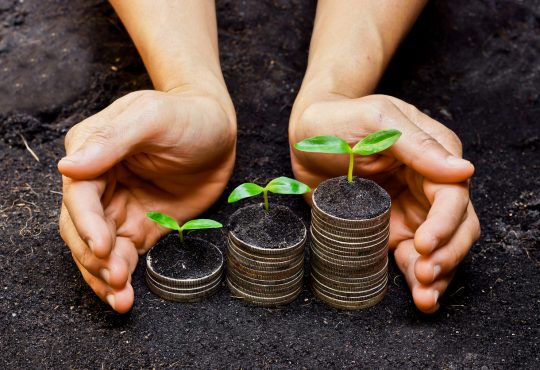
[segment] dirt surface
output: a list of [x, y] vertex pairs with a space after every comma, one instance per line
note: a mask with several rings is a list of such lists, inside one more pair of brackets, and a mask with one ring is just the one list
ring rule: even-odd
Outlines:
[[224, 261], [223, 254], [207, 241], [200, 238], [188, 237], [184, 237], [184, 243], [181, 243], [177, 233], [174, 232], [162, 238], [148, 253], [151, 257], [151, 268], [157, 273], [167, 277], [179, 279], [193, 279], [202, 278], [210, 275], [221, 267]]
[[287, 207], [280, 205], [270, 204], [267, 212], [262, 204], [253, 204], [255, 205], [246, 206], [239, 209], [231, 215], [228, 229], [240, 240], [251, 245], [261, 248], [276, 249], [293, 247], [302, 241], [306, 235], [306, 228], [300, 219]]
[[[389, 68], [379, 91], [408, 100], [457, 132], [464, 144], [465, 156], [477, 164], [471, 192], [483, 226], [482, 237], [461, 266], [436, 315], [424, 316], [415, 309], [403, 278], [392, 262], [388, 295], [380, 304], [366, 311], [342, 312], [329, 308], [314, 299], [306, 284], [298, 300], [279, 310], [259, 309], [233, 298], [225, 288], [210, 299], [198, 304], [180, 304], [159, 300], [144, 286], [142, 261], [133, 277], [137, 303], [129, 314], [118, 315], [109, 310], [84, 283], [58, 233], [61, 182], [55, 164], [63, 155], [63, 136], [68, 128], [130, 91], [151, 86], [134, 47], [107, 2], [92, 0], [0, 0], [0, 289], [0, 364], [2, 368], [255, 368], [495, 368], [539, 368], [540, 276], [540, 158], [540, 2], [536, 0], [443, 0], [431, 2]], [[279, 176], [291, 176], [287, 138], [288, 115], [304, 71], [314, 12], [313, 0], [222, 1], [218, 0], [221, 54], [225, 76], [238, 112], [239, 130], [238, 159], [235, 174], [226, 193], [244, 181], [263, 181]], [[275, 202], [289, 205], [307, 224], [310, 212], [300, 197], [275, 197]], [[229, 206], [224, 195], [206, 216], [223, 221], [237, 208]], [[225, 248], [222, 232], [208, 231], [213, 242]], [[40, 159], [39, 164], [25, 148], [22, 136]]]
[[361, 220], [374, 218], [382, 214], [390, 208], [391, 204], [391, 199], [387, 192], [375, 182], [354, 176], [351, 183], [349, 183], [346, 175], [341, 177], [333, 178], [320, 183], [314, 193], [314, 200], [318, 207], [326, 213], [339, 218], [355, 220]]

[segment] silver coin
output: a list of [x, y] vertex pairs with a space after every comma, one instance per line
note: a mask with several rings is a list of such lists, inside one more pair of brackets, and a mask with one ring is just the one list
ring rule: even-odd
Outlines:
[[314, 254], [311, 255], [311, 262], [312, 268], [315, 268], [327, 276], [332, 276], [336, 278], [347, 278], [352, 279], [356, 278], [360, 279], [378, 273], [383, 269], [387, 269], [388, 260], [388, 256], [379, 262], [369, 266], [339, 266], [320, 259]]
[[304, 259], [303, 254], [299, 256], [284, 262], [262, 262], [254, 259], [248, 258], [239, 253], [233, 248], [228, 248], [227, 252], [228, 254], [228, 258], [234, 258], [243, 265], [251, 268], [255, 270], [272, 271], [281, 271], [296, 265], [299, 261]]
[[335, 245], [342, 249], [346, 250], [353, 250], [360, 251], [364, 249], [369, 249], [375, 246], [380, 244], [389, 238], [389, 233], [383, 234], [374, 239], [368, 241], [351, 239], [347, 240], [331, 238], [328, 234], [321, 233], [320, 231], [315, 228], [311, 228], [310, 233], [311, 237], [316, 239], [321, 242], [328, 244]]
[[330, 262], [339, 261], [340, 264], [347, 263], [348, 266], [350, 261], [354, 265], [358, 264], [362, 264], [362, 262], [368, 263], [368, 264], [374, 261], [377, 261], [388, 255], [388, 247], [387, 243], [384, 247], [369, 254], [358, 255], [346, 254], [342, 254], [337, 251], [326, 246], [322, 244], [313, 243], [311, 246], [311, 251], [315, 250], [315, 252], [320, 255], [318, 256], [329, 257], [325, 259]]
[[291, 246], [284, 248], [262, 248], [243, 241], [238, 238], [232, 231], [229, 231], [228, 236], [231, 242], [238, 246], [238, 247], [257, 255], [270, 256], [278, 256], [291, 255], [296, 253], [303, 248], [307, 238], [307, 229], [304, 227], [301, 241]]
[[182, 288], [197, 287], [213, 281], [220, 275], [222, 274], [224, 263], [223, 253], [215, 245], [208, 243], [208, 248], [215, 248], [219, 253], [221, 260], [218, 267], [211, 272], [207, 275], [199, 278], [174, 278], [163, 275], [155, 271], [152, 265], [152, 258], [151, 251], [147, 253], [146, 262], [146, 270], [149, 275], [156, 281], [164, 285]]
[[258, 262], [275, 264], [286, 263], [293, 259], [297, 258], [304, 255], [305, 243], [303, 248], [299, 249], [293, 254], [289, 254], [281, 256], [279, 255], [260, 255], [247, 251], [236, 245], [228, 239], [228, 249], [234, 249], [234, 251], [245, 258], [258, 261]]
[[301, 287], [295, 291], [289, 293], [281, 296], [273, 297], [267, 297], [251, 294], [246, 292], [234, 284], [227, 280], [227, 284], [230, 291], [237, 297], [249, 302], [260, 306], [271, 307], [287, 304], [295, 300], [301, 291]]
[[386, 258], [388, 253], [387, 249], [384, 249], [377, 254], [373, 255], [366, 259], [352, 259], [341, 257], [336, 258], [329, 254], [324, 252], [313, 243], [311, 250], [311, 254], [316, 257], [319, 261], [328, 266], [336, 268], [350, 267], [351, 268], [362, 268], [370, 266], [376, 266], [380, 264]]
[[378, 276], [378, 277], [367, 279], [362, 280], [358, 282], [341, 282], [329, 276], [322, 274], [316, 269], [311, 269], [311, 277], [315, 279], [325, 285], [337, 290], [350, 291], [357, 291], [370, 288], [379, 284], [385, 279], [387, 278], [387, 272]]
[[247, 290], [258, 292], [266, 294], [274, 294], [285, 291], [296, 290], [303, 282], [303, 274], [298, 276], [294, 279], [285, 283], [279, 284], [267, 284], [265, 283], [261, 284], [252, 282], [248, 280], [237, 274], [232, 273], [227, 275], [227, 278], [233, 282], [234, 284]]
[[382, 220], [381, 224], [357, 228], [347, 227], [341, 227], [337, 225], [327, 222], [319, 218], [316, 212], [312, 212], [311, 225], [319, 229], [324, 230], [332, 230], [336, 234], [340, 236], [347, 237], [367, 237], [374, 234], [384, 231], [388, 227], [389, 223], [389, 218]]
[[317, 189], [313, 192], [312, 212], [316, 213], [319, 218], [329, 223], [345, 228], [349, 227], [354, 228], [360, 228], [363, 226], [372, 226], [380, 224], [385, 219], [389, 217], [390, 211], [390, 207], [384, 212], [382, 214], [370, 219], [346, 219], [334, 216], [324, 211], [318, 206], [316, 197]]
[[241, 264], [241, 263], [234, 258], [229, 258], [227, 262], [227, 267], [229, 271], [232, 270], [251, 278], [265, 280], [276, 280], [285, 279], [295, 274], [299, 271], [303, 269], [304, 264], [304, 260], [302, 259], [295, 265], [289, 268], [278, 271], [267, 271], [259, 269], [253, 269]]
[[155, 285], [157, 288], [171, 292], [188, 294], [193, 293], [204, 291], [214, 286], [217, 282], [221, 281], [222, 277], [223, 277], [223, 273], [218, 276], [215, 280], [203, 284], [199, 286], [189, 287], [180, 287], [176, 285], [171, 285], [163, 284], [157, 281], [147, 272], [146, 274], [146, 279], [149, 279], [153, 285]]
[[361, 233], [346, 233], [338, 231], [336, 229], [328, 227], [322, 227], [316, 223], [312, 223], [310, 229], [315, 231], [319, 234], [329, 239], [330, 239], [346, 243], [367, 243], [382, 239], [384, 236], [389, 235], [389, 223], [386, 223], [385, 227], [375, 231], [367, 230]]
[[304, 269], [299, 270], [298, 272], [291, 276], [281, 279], [260, 279], [251, 277], [233, 269], [227, 269], [227, 275], [234, 275], [244, 280], [256, 285], [264, 285], [269, 286], [273, 285], [275, 286], [284, 285], [297, 280], [303, 278], [304, 273]]
[[384, 297], [386, 293], [386, 288], [377, 295], [376, 295], [371, 298], [361, 301], [350, 301], [344, 300], [334, 299], [328, 296], [316, 289], [317, 288], [312, 287], [312, 291], [317, 298], [326, 304], [334, 308], [345, 310], [352, 310], [365, 309], [373, 306], [379, 303]]
[[378, 294], [382, 289], [386, 288], [388, 278], [386, 277], [377, 284], [370, 287], [363, 288], [355, 290], [351, 290], [337, 289], [333, 287], [328, 286], [324, 284], [312, 276], [311, 284], [319, 290], [327, 295], [336, 299], [351, 300], [363, 300], [369, 298], [374, 295]]
[[312, 234], [311, 241], [311, 248], [315, 247], [321, 249], [339, 257], [364, 258], [379, 253], [380, 251], [388, 248], [388, 243], [389, 239], [387, 238], [376, 244], [366, 247], [357, 248], [351, 247], [343, 247], [343, 245], [338, 244], [334, 242], [325, 240], [320, 238], [314, 234]]
[[194, 293], [180, 293], [163, 289], [155, 285], [148, 275], [146, 275], [146, 283], [150, 291], [162, 298], [168, 300], [182, 302], [197, 302], [214, 294], [218, 291], [222, 281], [218, 281], [213, 285], [205, 290]]

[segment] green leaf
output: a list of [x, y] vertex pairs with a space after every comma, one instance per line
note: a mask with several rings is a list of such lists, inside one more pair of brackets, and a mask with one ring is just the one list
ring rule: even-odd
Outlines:
[[352, 149], [353, 153], [361, 155], [366, 156], [380, 152], [390, 147], [398, 140], [401, 135], [401, 131], [394, 129], [390, 129], [386, 130], [382, 130], [367, 136], [355, 145]]
[[287, 177], [281, 177], [274, 179], [267, 184], [266, 187], [267, 190], [273, 193], [280, 194], [302, 194], [312, 191], [309, 187], [301, 182]]
[[220, 223], [216, 221], [209, 219], [195, 219], [189, 221], [182, 225], [181, 229], [184, 230], [192, 230], [203, 229], [220, 228], [224, 226]]
[[146, 213], [147, 217], [160, 225], [174, 230], [180, 230], [180, 227], [175, 219], [159, 212], [150, 212]]
[[228, 203], [232, 203], [242, 199], [250, 197], [255, 196], [263, 192], [264, 189], [260, 186], [256, 184], [252, 183], [245, 183], [240, 185], [232, 191], [228, 198]]
[[331, 153], [336, 154], [341, 154], [350, 153], [351, 149], [348, 143], [344, 140], [334, 136], [317, 136], [315, 137], [307, 138], [295, 144], [294, 147], [298, 150], [306, 152]]

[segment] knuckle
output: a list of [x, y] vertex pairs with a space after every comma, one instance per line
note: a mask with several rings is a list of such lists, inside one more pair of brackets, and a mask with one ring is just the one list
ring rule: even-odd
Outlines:
[[420, 150], [420, 152], [423, 152], [424, 150], [428, 150], [434, 146], [438, 145], [439, 143], [431, 136], [422, 131], [419, 131], [413, 134], [413, 140], [416, 144]]
[[386, 120], [389, 113], [390, 112], [395, 109], [393, 103], [383, 95], [374, 95], [362, 99], [362, 103], [365, 107], [363, 110], [366, 115], [365, 119], [380, 126]]
[[116, 136], [116, 131], [114, 127], [110, 125], [105, 125], [96, 129], [90, 137], [89, 136], [88, 142], [100, 145], [104, 145], [110, 143]]
[[299, 118], [300, 123], [303, 125], [310, 126], [318, 123], [320, 119], [322, 111], [322, 103], [312, 103], [303, 111]]

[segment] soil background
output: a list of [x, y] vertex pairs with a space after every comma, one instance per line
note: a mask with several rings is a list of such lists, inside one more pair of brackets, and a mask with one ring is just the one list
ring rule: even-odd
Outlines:
[[[142, 263], [135, 272], [136, 303], [130, 314], [118, 315], [109, 310], [85, 284], [57, 231], [62, 185], [55, 165], [63, 155], [63, 136], [70, 127], [130, 91], [152, 87], [134, 47], [110, 6], [102, 0], [0, 0], [0, 367], [5, 368], [321, 368], [539, 368], [540, 276], [540, 126], [540, 2], [536, 0], [432, 0], [393, 61], [378, 90], [409, 101], [456, 131], [464, 143], [465, 156], [475, 163], [477, 170], [471, 190], [484, 232], [462, 265], [443, 299], [440, 311], [431, 317], [420, 314], [414, 307], [403, 277], [392, 263], [388, 293], [383, 302], [368, 311], [344, 312], [331, 309], [314, 299], [306, 284], [299, 299], [282, 309], [259, 309], [232, 298], [226, 287], [210, 299], [196, 305], [165, 302], [150, 293], [144, 284]], [[239, 131], [237, 167], [226, 194], [244, 180], [261, 181], [281, 175], [291, 176], [287, 138], [288, 116], [304, 72], [315, 7], [312, 0], [218, 1], [219, 35], [223, 70], [238, 113]], [[273, 196], [271, 201], [288, 205], [307, 223], [310, 211], [300, 197]], [[235, 209], [222, 197], [205, 216], [224, 221]], [[22, 136], [41, 159], [38, 164], [25, 148]], [[225, 248], [221, 232], [211, 231], [214, 242]]]

